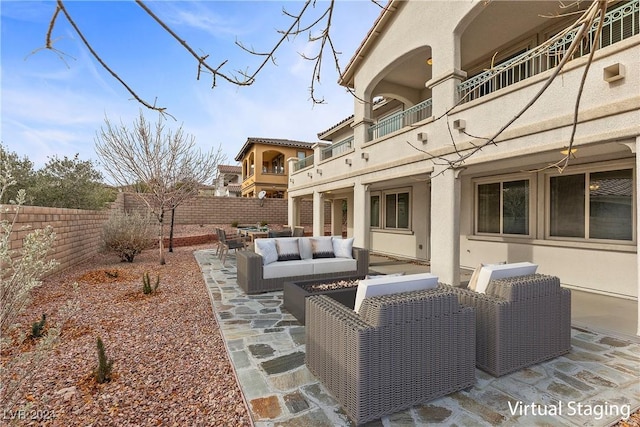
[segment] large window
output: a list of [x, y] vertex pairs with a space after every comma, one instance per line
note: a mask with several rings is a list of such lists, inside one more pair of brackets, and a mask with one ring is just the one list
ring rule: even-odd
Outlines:
[[370, 228], [379, 228], [395, 230], [409, 230], [411, 225], [410, 216], [410, 194], [409, 189], [395, 189], [397, 190], [378, 191], [370, 195]]
[[517, 235], [529, 235], [530, 187], [529, 179], [520, 180], [507, 180], [477, 184], [476, 191], [476, 233], [483, 233]]
[[565, 237], [591, 239], [622, 240], [629, 241], [633, 240], [633, 169], [628, 169], [553, 176], [549, 180], [549, 233], [551, 237]]
[[385, 192], [385, 223], [384, 221], [385, 228], [392, 229], [409, 229], [409, 214], [410, 210], [409, 201], [409, 192]]

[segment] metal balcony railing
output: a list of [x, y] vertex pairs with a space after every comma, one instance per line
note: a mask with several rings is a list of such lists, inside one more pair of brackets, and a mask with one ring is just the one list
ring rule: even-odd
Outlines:
[[321, 152], [321, 160], [325, 160], [332, 157], [340, 154], [350, 150], [353, 148], [354, 136], [348, 138], [337, 143], [333, 144], [328, 147], [324, 148]]
[[[491, 69], [472, 77], [458, 85], [458, 93], [463, 102], [471, 101], [553, 68], [559, 64], [568, 48], [575, 39], [578, 29], [574, 29], [546, 47], [539, 46], [497, 65]], [[573, 58], [577, 58], [589, 54], [591, 50], [608, 46], [639, 34], [639, 20], [640, 0], [632, 0], [619, 7], [608, 12], [605, 16], [602, 31], [598, 40], [595, 39], [598, 22], [594, 23], [587, 36], [578, 48]]]
[[302, 169], [306, 167], [310, 166], [314, 164], [314, 156], [313, 154], [305, 158], [299, 160], [295, 163], [293, 165], [294, 172]]
[[387, 117], [370, 126], [369, 131], [369, 139], [371, 140], [379, 138], [430, 117], [432, 113], [432, 99], [428, 99], [405, 110]]

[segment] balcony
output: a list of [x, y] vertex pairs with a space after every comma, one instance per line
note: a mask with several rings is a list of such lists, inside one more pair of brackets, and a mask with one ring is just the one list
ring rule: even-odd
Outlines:
[[406, 127], [432, 116], [432, 99], [428, 99], [418, 104], [403, 111], [391, 115], [380, 120], [369, 128], [369, 140], [377, 139]]
[[321, 160], [325, 160], [346, 152], [353, 148], [353, 144], [354, 138], [350, 137], [337, 143], [333, 144], [326, 148], [321, 151]]
[[295, 172], [305, 168], [314, 164], [314, 158], [313, 154], [305, 158], [299, 160], [293, 164], [293, 171]]
[[[468, 102], [486, 95], [556, 67], [575, 38], [578, 30], [574, 29], [551, 44], [544, 44], [533, 49], [529, 50], [463, 82], [458, 87], [458, 94], [462, 102]], [[639, 20], [640, 0], [633, 0], [608, 12], [605, 16], [602, 31], [597, 41], [595, 37], [598, 22], [594, 23], [587, 36], [587, 42], [582, 42], [574, 55], [573, 59], [589, 54], [593, 48], [602, 48], [632, 37], [639, 34]]]

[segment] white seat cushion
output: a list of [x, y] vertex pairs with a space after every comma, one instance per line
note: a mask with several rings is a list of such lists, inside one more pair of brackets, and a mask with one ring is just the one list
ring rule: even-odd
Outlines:
[[528, 262], [519, 262], [519, 263], [487, 265], [483, 266], [477, 276], [477, 282], [474, 290], [479, 293], [485, 293], [490, 281], [504, 278], [522, 276], [535, 274], [538, 266], [535, 264]]
[[313, 260], [309, 261], [313, 266], [313, 270], [314, 274], [320, 274], [340, 272], [355, 272], [357, 269], [357, 260], [350, 258], [318, 258]]
[[404, 292], [436, 288], [438, 285], [438, 277], [429, 273], [422, 273], [409, 275], [387, 277], [383, 276], [379, 278], [360, 280], [357, 289], [354, 309], [357, 313], [361, 305], [365, 298], [382, 295], [386, 295]]
[[290, 261], [286, 261], [276, 262], [263, 266], [263, 278], [266, 279], [286, 277], [306, 275], [311, 275], [314, 271], [314, 265], [308, 260], [294, 260]]

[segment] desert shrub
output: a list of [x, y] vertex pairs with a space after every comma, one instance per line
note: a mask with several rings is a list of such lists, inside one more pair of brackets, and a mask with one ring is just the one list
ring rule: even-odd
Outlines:
[[134, 258], [144, 250], [152, 246], [155, 240], [155, 225], [148, 216], [143, 216], [137, 213], [116, 213], [111, 215], [108, 221], [104, 224], [102, 234], [104, 247], [106, 251], [113, 252], [117, 254], [123, 262], [133, 262]]
[[269, 224], [268, 223], [268, 222], [263, 220], [263, 221], [260, 222], [260, 226], [263, 227], [264, 227]]
[[153, 286], [151, 283], [150, 277], [148, 272], [145, 272], [143, 276], [143, 292], [145, 295], [154, 293], [156, 292], [160, 282], [160, 276], [158, 275]]
[[110, 381], [111, 379], [113, 360], [108, 360], [105, 351], [104, 344], [99, 336], [97, 339], [98, 365], [94, 372], [95, 378], [97, 382], [101, 384]]
[[232, 221], [231, 223], [231, 227], [237, 228], [239, 224], [239, 222], [237, 221]]
[[46, 321], [46, 314], [43, 313], [42, 317], [40, 321], [33, 322], [31, 328], [31, 339], [35, 339], [39, 338], [43, 336], [44, 328]]

